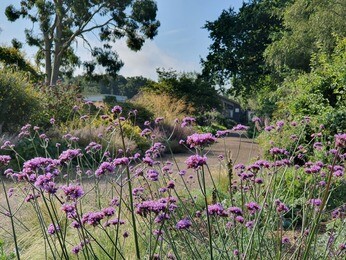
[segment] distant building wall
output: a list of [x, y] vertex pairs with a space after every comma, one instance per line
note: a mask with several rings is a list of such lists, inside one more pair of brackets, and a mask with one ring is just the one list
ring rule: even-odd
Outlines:
[[246, 111], [243, 110], [238, 102], [235, 101], [227, 98], [223, 96], [219, 96], [222, 106], [223, 109], [222, 112], [225, 117], [233, 120], [237, 122], [247, 122], [247, 115]]
[[116, 95], [104, 94], [100, 94], [96, 95], [88, 95], [84, 97], [84, 100], [94, 102], [101, 102], [103, 101], [105, 97], [114, 97], [115, 101], [120, 102], [125, 102], [128, 98], [125, 96]]

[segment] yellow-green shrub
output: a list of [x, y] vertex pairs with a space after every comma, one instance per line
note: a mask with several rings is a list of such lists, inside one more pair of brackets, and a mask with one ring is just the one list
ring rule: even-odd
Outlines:
[[4, 131], [12, 131], [16, 130], [21, 126], [27, 123], [32, 122], [31, 120], [37, 117], [37, 113], [42, 110], [40, 100], [40, 93], [35, 90], [34, 86], [30, 83], [28, 79], [24, 74], [17, 72], [12, 71], [8, 69], [0, 70], [0, 125], [2, 125]]

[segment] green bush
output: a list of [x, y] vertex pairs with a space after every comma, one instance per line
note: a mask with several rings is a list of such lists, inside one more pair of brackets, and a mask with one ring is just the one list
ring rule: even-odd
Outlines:
[[[42, 109], [37, 120], [40, 125], [47, 127], [50, 125], [49, 122], [51, 118], [54, 118], [57, 124], [66, 122], [72, 119], [73, 112], [73, 107], [78, 106], [76, 107], [82, 108], [83, 105], [80, 86], [72, 85], [58, 84], [54, 86], [44, 86], [44, 85], [37, 87], [42, 94], [41, 98], [42, 98], [43, 111]], [[86, 112], [91, 113], [89, 112], [97, 113], [98, 110], [92, 104], [86, 108]]]
[[38, 111], [42, 111], [42, 105], [40, 102], [40, 98], [39, 94], [35, 89], [28, 79], [24, 74], [6, 69], [2, 69], [4, 70], [0, 70], [0, 126], [2, 123], [3, 130], [9, 132], [18, 130], [21, 126], [27, 123], [33, 119], [37, 116]]

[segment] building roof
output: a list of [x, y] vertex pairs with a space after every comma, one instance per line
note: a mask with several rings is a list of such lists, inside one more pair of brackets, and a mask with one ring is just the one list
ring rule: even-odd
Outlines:
[[221, 95], [218, 95], [219, 98], [224, 102], [235, 104], [241, 107], [241, 106], [239, 102], [233, 100]]

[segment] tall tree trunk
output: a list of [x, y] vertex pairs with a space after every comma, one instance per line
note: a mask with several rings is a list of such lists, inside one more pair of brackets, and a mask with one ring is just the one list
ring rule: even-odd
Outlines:
[[56, 32], [54, 38], [54, 61], [52, 71], [51, 69], [50, 85], [56, 85], [59, 76], [59, 72], [61, 64], [62, 58], [62, 51], [63, 45], [62, 41], [63, 31], [63, 25], [62, 21], [63, 15], [63, 11], [62, 0], [58, 0], [56, 3], [56, 26], [55, 28]]
[[45, 35], [44, 38], [44, 44], [45, 48], [44, 53], [45, 51], [45, 69], [46, 77], [45, 81], [46, 85], [49, 85], [51, 80], [52, 72], [52, 66], [51, 54], [52, 41], [49, 39], [49, 35]]

